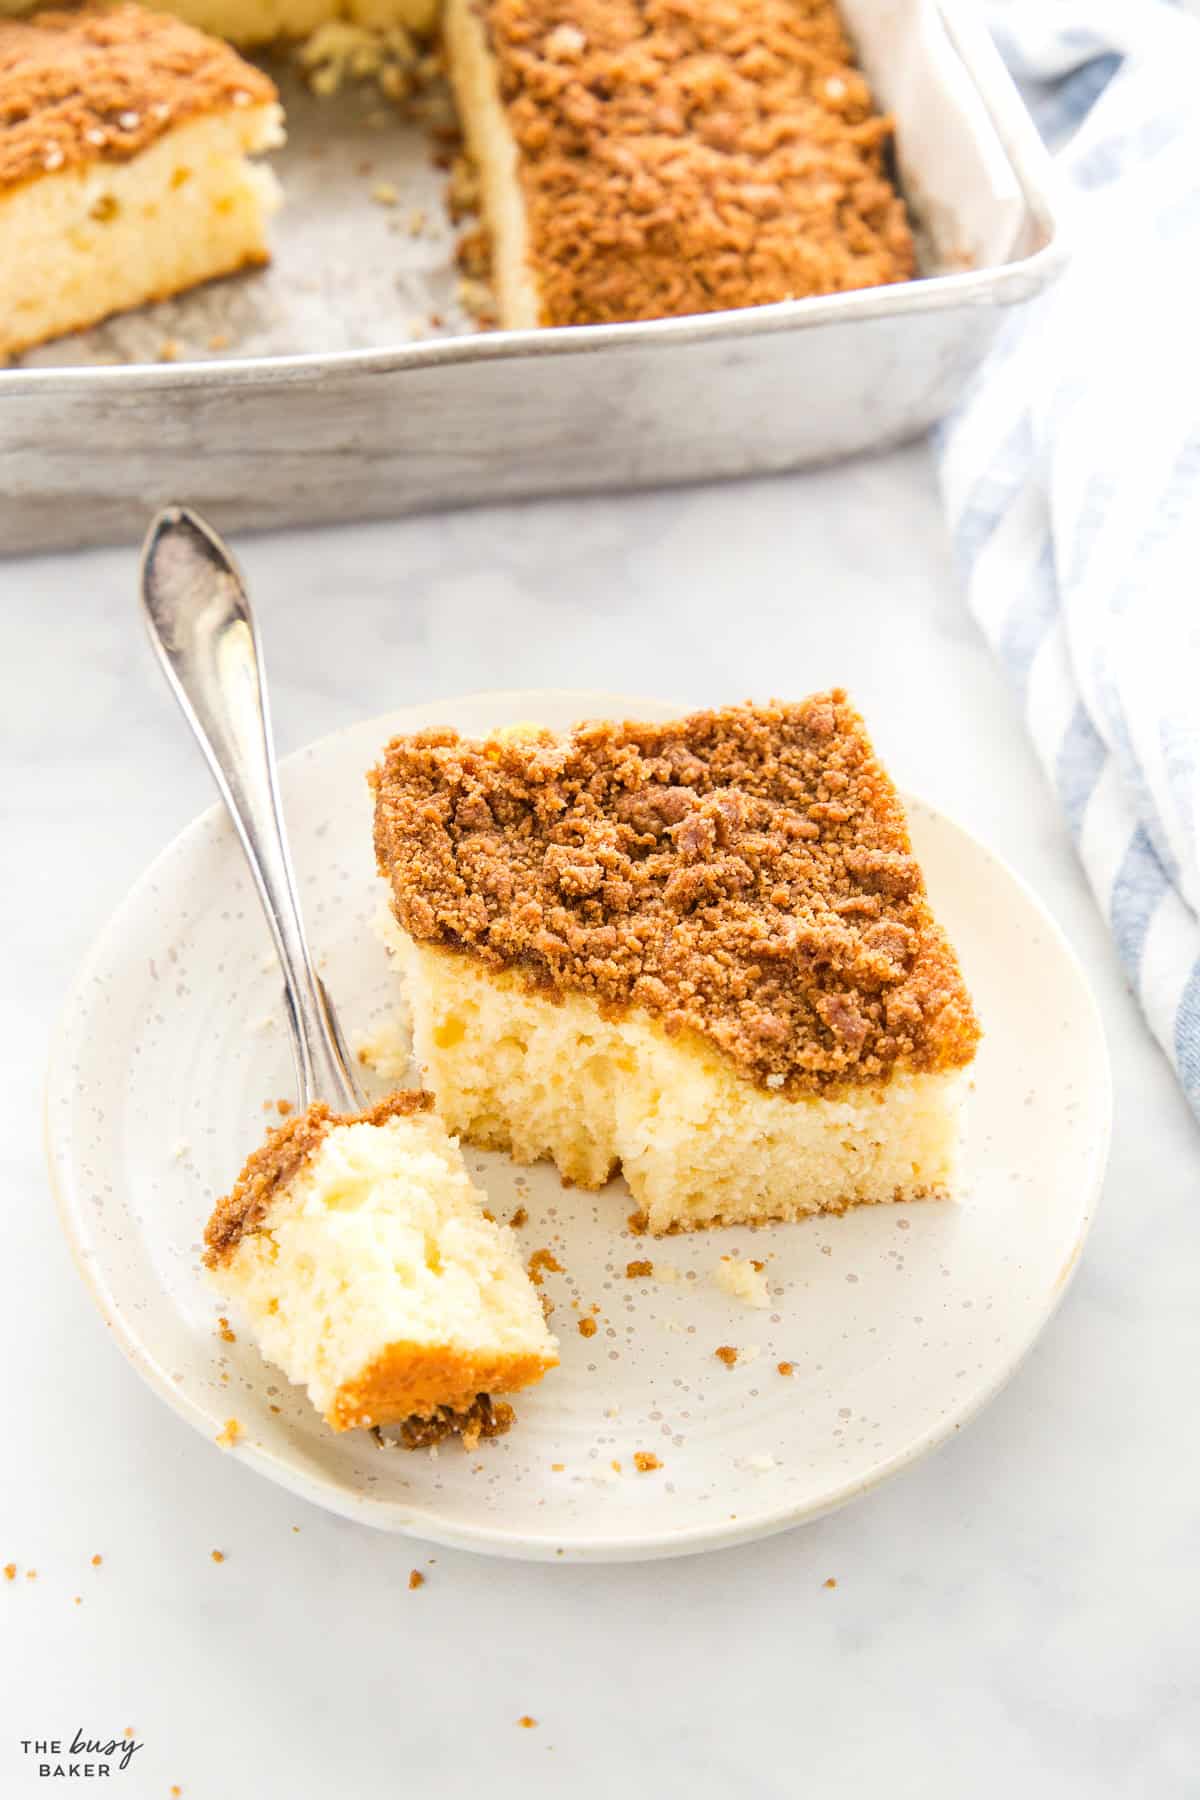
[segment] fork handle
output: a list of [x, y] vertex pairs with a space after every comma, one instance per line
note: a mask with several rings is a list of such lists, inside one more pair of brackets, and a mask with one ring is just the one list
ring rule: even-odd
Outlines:
[[302, 921], [281, 806], [257, 629], [242, 577], [220, 537], [190, 509], [171, 505], [157, 514], [144, 543], [141, 570], [141, 605], [152, 643], [169, 684], [202, 749], [245, 853], [283, 971], [286, 1009], [302, 1105], [322, 1099], [341, 1112], [360, 1110], [363, 1104], [333, 1009], [313, 963]]

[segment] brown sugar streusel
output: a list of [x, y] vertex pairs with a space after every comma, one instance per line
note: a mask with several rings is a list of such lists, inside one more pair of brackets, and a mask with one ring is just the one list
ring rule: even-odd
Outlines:
[[913, 244], [903, 204], [888, 176], [891, 122], [879, 115], [830, 0], [619, 0], [481, 0], [481, 10], [519, 160], [531, 260], [545, 325], [569, 325], [700, 313], [906, 279], [914, 270]]
[[930, 1071], [965, 1065], [973, 1056], [980, 1031], [953, 952], [931, 913], [899, 796], [872, 749], [862, 721], [840, 689], [798, 703], [732, 707], [660, 725], [593, 723], [560, 738], [548, 732], [471, 742], [447, 727], [393, 740], [372, 778], [376, 789], [375, 847], [400, 925], [416, 939], [472, 955], [540, 994], [585, 993], [609, 1014], [635, 1007], [653, 1015], [669, 1035], [693, 1032], [732, 1059], [747, 1078], [767, 1089], [794, 1095], [882, 1081], [895, 1071]]
[[550, 1250], [543, 1248], [534, 1251], [528, 1265], [529, 1278], [536, 1285], [541, 1285], [544, 1272], [558, 1273], [562, 1272], [562, 1266]]
[[272, 103], [277, 97], [275, 84], [226, 45], [178, 20], [129, 4], [43, 11], [31, 20], [0, 18], [0, 191], [37, 177], [104, 161], [128, 161], [185, 120], [240, 105]]

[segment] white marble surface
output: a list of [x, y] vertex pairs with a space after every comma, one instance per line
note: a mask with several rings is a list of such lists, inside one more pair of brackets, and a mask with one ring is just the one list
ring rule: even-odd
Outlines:
[[1105, 1203], [1074, 1286], [1042, 1341], [1002, 1396], [949, 1448], [837, 1517], [744, 1549], [670, 1563], [602, 1568], [504, 1564], [379, 1536], [308, 1509], [220, 1454], [161, 1406], [108, 1342], [61, 1241], [41, 1162], [40, 1089], [50, 1024], [86, 943], [148, 860], [211, 796], [205, 772], [152, 665], [133, 612], [134, 551], [0, 564], [6, 643], [1, 714], [7, 819], [0, 927], [7, 954], [1, 1155], [6, 1212], [0, 1339], [9, 1366], [0, 1555], [23, 1571], [0, 1591], [8, 1653], [0, 1695], [0, 1794], [44, 1792], [20, 1738], [134, 1732], [143, 1746], [111, 1791], [158, 1800], [177, 1782], [187, 1800], [296, 1800], [669, 1793], [700, 1800], [808, 1795], [1132, 1797], [1173, 1800], [1200, 1787], [1197, 1659], [1199, 1470], [1194, 1390], [1200, 1351], [1196, 1272], [1200, 1137], [1129, 997], [1009, 698], [960, 602], [923, 448], [833, 471], [722, 489], [532, 506], [242, 543], [266, 638], [282, 748], [400, 702], [488, 686], [610, 686], [702, 702], [844, 682], [854, 689], [898, 778], [967, 821], [1025, 875], [1062, 923], [1091, 971], [1111, 1038], [1118, 1121]]

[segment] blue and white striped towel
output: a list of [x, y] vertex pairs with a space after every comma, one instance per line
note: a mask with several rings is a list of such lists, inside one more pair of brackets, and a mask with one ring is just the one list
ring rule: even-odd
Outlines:
[[1011, 0], [991, 14], [997, 38], [1058, 160], [1075, 254], [1064, 280], [1036, 307], [1013, 320], [960, 405], [936, 434], [945, 499], [972, 611], [1018, 688], [1029, 730], [1056, 791], [1129, 980], [1200, 1117], [1200, 22], [1161, 0], [1124, 0], [1087, 6], [1056, 0]]

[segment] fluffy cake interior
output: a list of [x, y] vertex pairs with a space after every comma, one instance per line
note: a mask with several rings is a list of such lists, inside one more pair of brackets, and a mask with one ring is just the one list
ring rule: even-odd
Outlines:
[[581, 1187], [600, 1187], [619, 1166], [652, 1231], [794, 1219], [851, 1205], [945, 1195], [955, 1183], [967, 1075], [961, 1069], [897, 1074], [884, 1084], [790, 1097], [762, 1090], [744, 1079], [725, 1057], [694, 1035], [670, 1036], [645, 1012], [606, 1019], [593, 999], [568, 992], [552, 1003], [523, 987], [511, 973], [485, 968], [468, 956], [424, 944], [398, 932], [391, 936], [405, 979], [416, 1059], [449, 1128], [477, 1145], [509, 1151], [519, 1163], [550, 1157], [563, 1175]]
[[217, 1286], [249, 1317], [264, 1356], [307, 1390], [314, 1405], [336, 1430], [428, 1416], [440, 1408], [468, 1409], [480, 1393], [513, 1391], [537, 1380], [557, 1362], [556, 1346], [510, 1230], [487, 1219], [456, 1144], [431, 1111], [421, 1110], [333, 1123], [292, 1169], [287, 1133], [277, 1133], [267, 1152], [267, 1189], [262, 1184], [263, 1152], [210, 1224], [208, 1259]]
[[274, 103], [195, 118], [164, 134], [129, 161], [97, 160], [47, 173], [0, 193], [0, 238], [6, 250], [0, 265], [0, 352], [7, 354], [91, 324], [117, 311], [171, 295], [198, 283], [268, 260], [267, 221], [279, 203], [279, 187], [272, 172], [247, 160], [282, 141], [281, 112]]
[[481, 13], [473, 0], [446, 0], [441, 28], [447, 67], [468, 149], [479, 175], [482, 207], [490, 238], [492, 284], [503, 329], [533, 328], [541, 322], [541, 305], [529, 255], [528, 222], [518, 169], [518, 149], [501, 96], [498, 71]]

